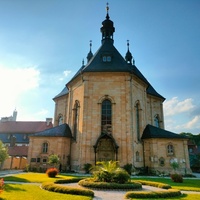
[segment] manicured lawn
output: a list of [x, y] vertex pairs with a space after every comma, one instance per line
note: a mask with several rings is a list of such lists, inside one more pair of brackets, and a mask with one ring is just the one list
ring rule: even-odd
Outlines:
[[72, 178], [74, 176], [59, 175], [55, 178], [50, 178], [44, 173], [26, 173], [22, 174], [18, 174], [11, 176], [4, 177], [4, 180], [7, 181], [25, 182], [41, 183], [46, 182], [54, 182], [55, 180], [64, 179]]
[[200, 180], [198, 179], [183, 179], [183, 183], [177, 183], [171, 182], [173, 181], [169, 178], [153, 178], [144, 177], [144, 178], [140, 179], [142, 178], [134, 178], [131, 180], [145, 180], [157, 182], [160, 182], [168, 184], [172, 186], [172, 188], [181, 190], [192, 191], [199, 191], [200, 193]]
[[70, 195], [53, 192], [51, 192], [44, 190], [40, 189], [39, 185], [21, 184], [6, 184], [4, 192], [0, 195], [0, 200], [18, 200], [22, 199], [29, 200], [47, 200], [51, 199], [56, 200], [60, 200], [64, 199], [71, 200], [92, 200], [92, 198], [83, 196], [74, 195]]

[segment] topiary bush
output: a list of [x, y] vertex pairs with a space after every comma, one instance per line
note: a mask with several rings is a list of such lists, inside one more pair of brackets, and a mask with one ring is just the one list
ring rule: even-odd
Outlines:
[[182, 183], [183, 182], [183, 178], [181, 174], [180, 174], [174, 173], [176, 174], [171, 174], [170, 176], [172, 181], [178, 183]]
[[57, 168], [51, 168], [47, 169], [46, 174], [49, 176], [47, 177], [55, 178], [57, 176], [58, 172], [59, 172]]
[[45, 182], [47, 183], [42, 183], [41, 187], [46, 190], [54, 192], [62, 193], [67, 194], [80, 195], [85, 196], [94, 197], [94, 192], [90, 190], [86, 189], [73, 188], [73, 187], [62, 186], [57, 184], [55, 184], [51, 182]]

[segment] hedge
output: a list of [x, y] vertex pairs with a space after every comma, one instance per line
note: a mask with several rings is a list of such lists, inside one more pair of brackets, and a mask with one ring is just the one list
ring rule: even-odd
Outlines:
[[147, 185], [160, 188], [165, 189], [169, 189], [172, 187], [170, 185], [162, 183], [149, 181], [137, 180], [137, 182], [141, 183], [143, 185]]
[[61, 179], [55, 181], [54, 183], [59, 184], [70, 183], [74, 183], [78, 182], [84, 178], [78, 177], [75, 178]]
[[129, 199], [130, 198], [155, 198], [153, 199], [158, 198], [163, 198], [176, 197], [181, 195], [181, 192], [179, 190], [173, 189], [168, 189], [170, 190], [162, 191], [153, 191], [155, 192], [151, 191], [147, 192], [143, 191], [134, 191], [128, 192], [125, 194], [125, 198]]
[[80, 185], [84, 187], [90, 188], [93, 189], [105, 189], [120, 190], [118, 189], [125, 190], [136, 189], [140, 189], [142, 188], [142, 184], [137, 182], [138, 183], [133, 182], [122, 184], [116, 183], [100, 182], [95, 182], [93, 178], [87, 178], [82, 180], [81, 180], [77, 183]]
[[56, 184], [55, 184], [52, 182], [44, 182], [46, 183], [42, 183], [41, 187], [46, 190], [60, 193], [69, 194], [78, 195], [87, 196], [94, 197], [94, 192], [90, 190], [86, 189], [82, 189], [70, 187], [60, 185]]

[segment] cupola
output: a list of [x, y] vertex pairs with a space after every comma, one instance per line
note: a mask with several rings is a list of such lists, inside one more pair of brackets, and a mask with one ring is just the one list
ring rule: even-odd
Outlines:
[[132, 65], [132, 58], [133, 60], [133, 65], [135, 65], [135, 62], [131, 53], [129, 50], [129, 40], [127, 40], [127, 52], [125, 58], [125, 59], [127, 63]]
[[106, 11], [107, 11], [106, 20], [105, 19], [102, 23], [102, 26], [100, 30], [101, 30], [102, 36], [102, 42], [103, 44], [106, 40], [108, 41], [112, 41], [113, 44], [113, 34], [115, 31], [115, 29], [113, 25], [113, 21], [110, 20], [109, 14], [108, 10], [109, 11], [108, 3], [107, 2]]

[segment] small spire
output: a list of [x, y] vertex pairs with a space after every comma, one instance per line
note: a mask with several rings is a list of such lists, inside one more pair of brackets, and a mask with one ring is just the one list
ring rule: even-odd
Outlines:
[[92, 47], [92, 40], [88, 41], [90, 42], [89, 46], [90, 44], [90, 50], [87, 56], [87, 62], [89, 62], [93, 56], [92, 49], [91, 51]]
[[110, 17], [109, 16], [109, 3], [107, 2], [106, 6], [107, 16], [106, 14], [106, 18], [108, 21]]
[[84, 58], [82, 61], [82, 66], [84, 66]]
[[[132, 57], [133, 59], [131, 52], [129, 50], [129, 40], [127, 40], [127, 52], [125, 58], [125, 59], [128, 64], [132, 64]], [[135, 64], [134, 58], [133, 60], [133, 64]]]

